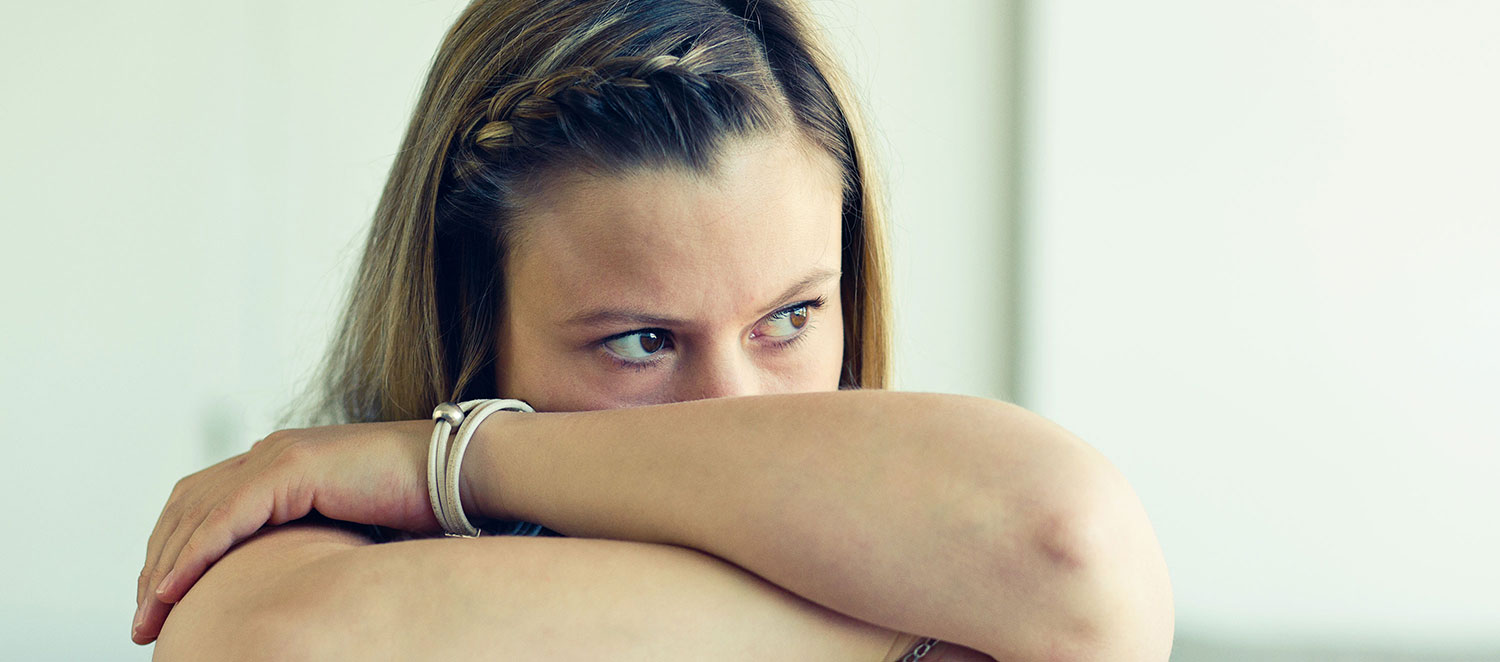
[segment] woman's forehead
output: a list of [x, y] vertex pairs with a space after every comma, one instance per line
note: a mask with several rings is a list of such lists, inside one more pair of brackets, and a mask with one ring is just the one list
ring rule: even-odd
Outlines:
[[716, 173], [704, 174], [673, 170], [646, 170], [615, 177], [582, 177], [557, 184], [518, 218], [525, 241], [515, 246], [506, 267], [511, 314], [542, 317], [537, 323], [556, 323], [598, 310], [627, 310], [681, 320], [732, 318], [770, 306], [791, 286], [836, 277], [841, 264], [841, 180], [831, 159], [789, 140], [767, 140], [742, 144], [727, 150]]

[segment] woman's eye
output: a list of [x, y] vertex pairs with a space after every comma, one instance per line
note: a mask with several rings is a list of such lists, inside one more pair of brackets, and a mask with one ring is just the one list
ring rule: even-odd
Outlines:
[[634, 360], [647, 359], [667, 347], [667, 336], [665, 332], [654, 330], [644, 330], [613, 338], [604, 342], [604, 346], [611, 352], [625, 359]]
[[784, 338], [796, 335], [806, 326], [808, 320], [809, 308], [808, 304], [800, 304], [782, 310], [767, 317], [756, 328], [754, 335], [780, 338]]

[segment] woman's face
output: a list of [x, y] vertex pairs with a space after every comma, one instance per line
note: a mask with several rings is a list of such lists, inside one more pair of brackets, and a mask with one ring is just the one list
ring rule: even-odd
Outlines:
[[501, 396], [523, 398], [542, 411], [589, 410], [728, 396], [838, 389], [843, 353], [843, 323], [840, 302], [841, 232], [841, 179], [834, 160], [804, 143], [790, 138], [767, 138], [728, 147], [717, 173], [697, 174], [680, 170], [644, 170], [620, 177], [569, 177], [528, 200], [506, 268], [507, 302], [499, 323], [497, 378]]

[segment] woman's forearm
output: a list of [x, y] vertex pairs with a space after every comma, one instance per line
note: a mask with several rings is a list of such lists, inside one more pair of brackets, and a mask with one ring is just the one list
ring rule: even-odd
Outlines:
[[489, 537], [473, 540], [420, 540], [380, 545], [350, 544], [336, 531], [296, 525], [271, 529], [223, 559], [172, 613], [155, 652], [159, 660], [305, 660], [364, 659], [716, 660], [807, 659], [874, 662], [898, 659], [897, 634], [822, 608], [719, 559], [680, 547], [604, 540]]
[[496, 416], [484, 425], [464, 461], [470, 512], [539, 522], [569, 535], [682, 545], [717, 555], [821, 606], [894, 630], [927, 634], [982, 650], [999, 659], [1024, 659], [1043, 654], [1134, 651], [1149, 660], [1160, 647], [1162, 620], [1170, 640], [1170, 596], [1154, 537], [1129, 488], [1096, 453], [1051, 423], [1012, 405], [966, 397], [872, 391], [733, 398], [594, 412]]

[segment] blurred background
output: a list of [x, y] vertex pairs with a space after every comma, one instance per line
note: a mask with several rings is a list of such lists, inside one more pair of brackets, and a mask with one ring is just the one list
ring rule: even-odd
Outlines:
[[[1126, 473], [1151, 514], [1173, 575], [1179, 627], [1174, 660], [1500, 660], [1500, 413], [1500, 123], [1500, 4], [1486, 1], [1182, 0], [1005, 2], [993, 0], [814, 0], [813, 7], [852, 71], [875, 127], [890, 187], [897, 272], [899, 387], [1010, 399], [1047, 416], [1096, 445]], [[145, 539], [175, 479], [238, 452], [270, 431], [320, 357], [389, 164], [436, 44], [463, 4], [455, 0], [161, 1], [8, 3], [0, 30], [0, 381], [5, 545], [0, 550], [0, 658], [22, 660], [148, 659], [127, 637]]]

